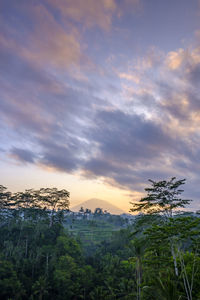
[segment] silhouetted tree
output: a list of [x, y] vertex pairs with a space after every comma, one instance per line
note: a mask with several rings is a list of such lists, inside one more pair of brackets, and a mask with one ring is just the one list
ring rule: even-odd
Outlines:
[[103, 213], [103, 212], [102, 208], [96, 208], [94, 212], [95, 215], [102, 215]]
[[2, 185], [0, 185], [0, 209], [3, 209], [8, 208], [12, 205], [11, 198], [11, 192], [7, 191], [7, 188]]
[[143, 198], [137, 203], [131, 202], [132, 206], [130, 210], [132, 212], [143, 212], [149, 214], [163, 214], [167, 218], [172, 217], [177, 208], [183, 208], [193, 200], [179, 198], [181, 193], [182, 195], [183, 190], [178, 188], [185, 183], [185, 179], [180, 180], [176, 180], [176, 177], [173, 177], [168, 181], [165, 180], [156, 182], [157, 181], [149, 180], [152, 186], [152, 187], [148, 188], [144, 188], [147, 193], [147, 196]]

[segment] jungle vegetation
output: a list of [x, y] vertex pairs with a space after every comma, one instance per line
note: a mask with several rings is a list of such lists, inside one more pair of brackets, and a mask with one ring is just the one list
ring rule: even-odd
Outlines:
[[150, 187], [146, 188], [147, 195], [137, 203], [131, 203], [131, 212], [139, 212], [134, 223], [126, 228], [114, 232], [109, 238], [102, 241], [88, 255], [85, 250], [84, 242], [67, 230], [64, 224], [64, 210], [69, 210], [69, 192], [65, 190], [50, 189], [28, 190], [24, 192], [14, 193], [9, 192], [4, 186], [0, 186], [0, 298], [4, 300], [11, 299], [45, 299], [79, 299], [112, 300], [116, 299], [157, 300], [200, 300], [200, 220], [197, 214], [189, 214], [180, 210], [190, 204], [191, 200], [182, 198], [182, 187], [186, 180], [178, 180], [174, 177], [167, 181], [157, 181], [150, 180]]

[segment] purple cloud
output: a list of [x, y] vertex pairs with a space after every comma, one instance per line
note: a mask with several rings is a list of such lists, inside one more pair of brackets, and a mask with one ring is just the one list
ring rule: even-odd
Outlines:
[[10, 153], [10, 156], [22, 163], [34, 163], [35, 161], [36, 156], [35, 153], [29, 150], [25, 149], [17, 148], [15, 147], [11, 149], [9, 155]]

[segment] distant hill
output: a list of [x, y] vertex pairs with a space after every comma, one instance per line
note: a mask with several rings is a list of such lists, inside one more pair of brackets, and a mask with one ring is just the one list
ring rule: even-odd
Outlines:
[[96, 208], [103, 208], [101, 209], [106, 210], [110, 213], [113, 214], [117, 214], [117, 215], [125, 213], [123, 210], [108, 202], [104, 200], [98, 199], [93, 198], [93, 199], [88, 200], [77, 205], [69, 209], [75, 212], [79, 211], [82, 206], [85, 210], [87, 208], [92, 210], [93, 213], [95, 209]]

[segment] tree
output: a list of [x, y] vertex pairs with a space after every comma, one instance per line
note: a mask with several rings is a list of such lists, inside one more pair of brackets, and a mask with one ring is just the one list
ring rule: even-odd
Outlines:
[[13, 198], [15, 205], [15, 207], [20, 208], [26, 209], [31, 208], [41, 208], [41, 202], [39, 201], [39, 197], [37, 192], [36, 191], [32, 189], [27, 189], [29, 190], [25, 190], [25, 192], [18, 192], [14, 194], [12, 198]]
[[68, 210], [69, 208], [69, 199], [70, 193], [66, 190], [65, 189], [59, 190], [56, 188], [42, 188], [38, 191], [38, 196], [40, 200], [41, 202], [42, 200], [43, 205], [45, 205], [51, 210], [64, 209]]
[[163, 214], [167, 218], [172, 217], [174, 212], [178, 208], [183, 208], [193, 200], [179, 198], [181, 194], [182, 194], [183, 190], [178, 188], [185, 183], [185, 179], [180, 180], [176, 180], [176, 177], [173, 177], [168, 181], [165, 180], [156, 182], [157, 181], [149, 180], [152, 186], [152, 187], [148, 188], [144, 188], [147, 193], [147, 196], [141, 199], [139, 203], [135, 203], [131, 202], [133, 207], [129, 210], [132, 212], [143, 212], [149, 214]]
[[40, 190], [36, 191], [39, 200], [42, 204], [43, 207], [46, 207], [51, 210], [50, 223], [50, 227], [53, 225], [54, 221], [54, 219], [55, 211], [60, 209], [63, 210], [68, 210], [69, 208], [69, 203], [70, 205], [69, 199], [70, 193], [66, 190], [65, 189], [59, 190], [56, 188], [41, 188]]
[[[152, 258], [148, 254], [148, 264], [151, 263], [155, 274], [156, 265], [159, 265], [159, 269], [161, 269], [161, 264], [164, 273], [171, 264], [171, 260], [169, 254], [173, 247], [173, 257], [176, 277], [173, 281], [177, 281], [182, 279], [187, 298], [188, 300], [192, 300], [193, 289], [194, 285], [193, 285], [199, 265], [197, 265], [198, 257], [198, 247], [199, 227], [200, 223], [199, 218], [193, 217], [185, 217], [182, 216], [178, 217], [170, 218], [168, 222], [160, 225], [154, 225], [146, 230], [145, 234], [148, 240], [148, 247], [147, 252], [155, 254]], [[189, 253], [191, 260], [187, 259], [188, 255]], [[176, 275], [180, 275], [179, 277]]]
[[102, 208], [96, 208], [94, 212], [95, 215], [102, 215], [103, 213], [103, 212]]
[[[160, 244], [164, 240], [163, 236], [161, 234], [161, 230], [167, 233], [166, 237], [169, 244], [172, 257], [173, 257], [174, 269], [176, 277], [179, 277], [178, 263], [181, 253], [179, 244], [181, 237], [182, 231], [187, 224], [186, 220], [177, 220], [173, 217], [178, 208], [183, 208], [193, 200], [186, 199], [182, 199], [180, 196], [183, 191], [180, 187], [185, 183], [185, 179], [180, 180], [176, 180], [176, 177], [173, 177], [168, 181], [165, 180], [156, 182], [157, 181], [149, 180], [152, 186], [152, 187], [145, 189], [147, 196], [143, 198], [137, 203], [130, 203], [134, 206], [129, 211], [136, 212], [134, 211], [143, 212], [151, 215], [155, 214], [165, 216], [161, 220], [161, 225], [157, 225], [152, 227], [151, 232], [154, 232], [154, 235]], [[192, 300], [192, 289], [185, 284], [185, 280], [187, 276], [186, 272], [183, 277], [186, 294], [187, 294], [187, 299]], [[184, 262], [182, 262], [181, 271], [183, 270]], [[189, 232], [188, 237], [190, 234], [190, 230]], [[162, 236], [162, 240], [160, 237]]]
[[86, 214], [91, 214], [92, 213], [91, 209], [86, 208], [85, 211]]
[[48, 294], [48, 288], [49, 288], [47, 284], [47, 280], [45, 276], [40, 276], [36, 282], [34, 283], [32, 287], [33, 293], [33, 294], [35, 297], [36, 295], [38, 300], [42, 300], [45, 295], [47, 296]]
[[81, 206], [81, 208], [79, 210], [80, 213], [84, 213], [85, 212], [83, 206]]
[[11, 193], [7, 191], [7, 188], [2, 185], [0, 185], [0, 209], [2, 209], [9, 208], [11, 205], [10, 201], [11, 199]]
[[2, 300], [11, 299], [20, 299], [24, 292], [21, 284], [17, 277], [17, 275], [15, 271], [14, 270], [12, 263], [5, 260], [3, 261], [1, 256], [0, 265], [0, 296]]

